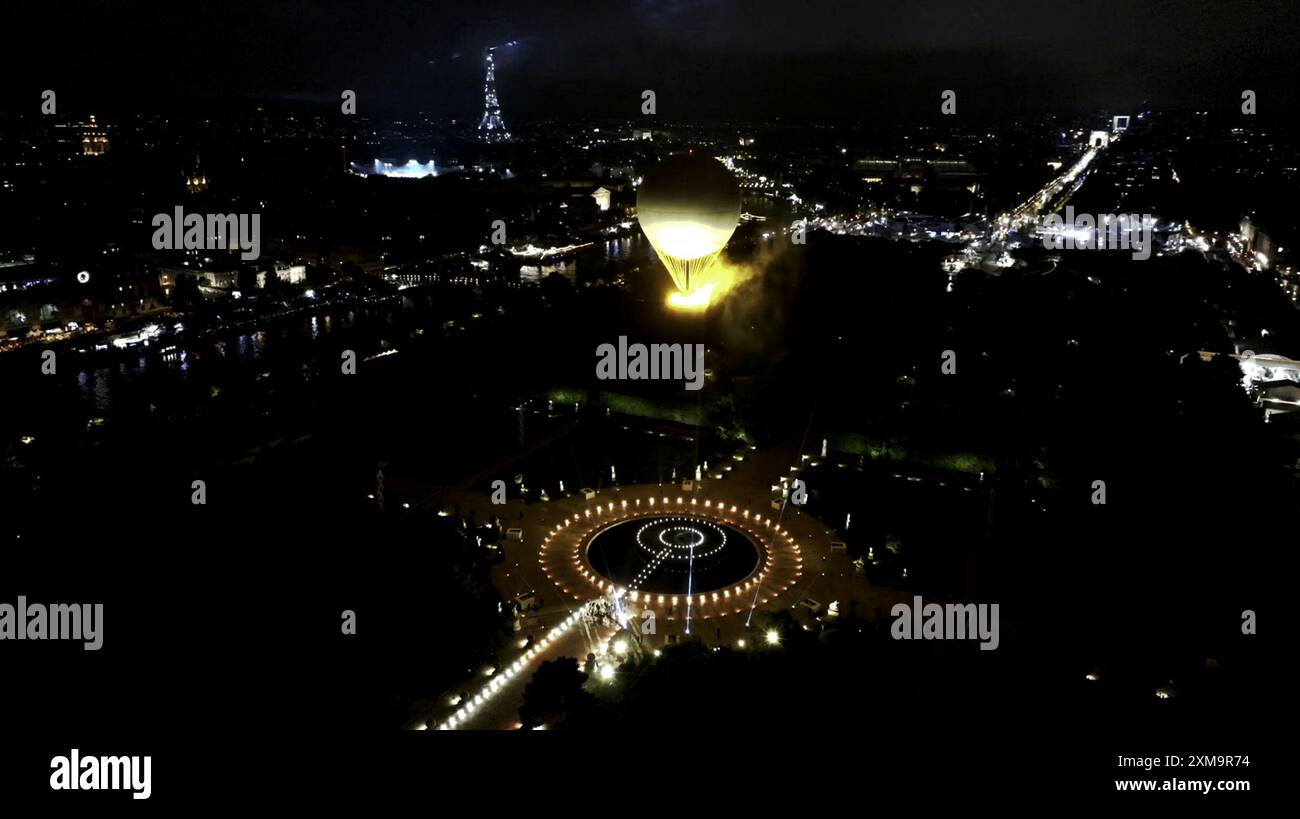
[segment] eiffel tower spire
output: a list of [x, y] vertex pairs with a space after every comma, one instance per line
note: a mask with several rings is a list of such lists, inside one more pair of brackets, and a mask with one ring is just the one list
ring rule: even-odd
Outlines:
[[478, 127], [480, 139], [487, 142], [495, 142], [509, 140], [510, 136], [500, 112], [500, 108], [495, 85], [495, 62], [494, 58], [495, 46], [485, 49], [485, 56], [486, 74], [484, 84], [484, 114]]

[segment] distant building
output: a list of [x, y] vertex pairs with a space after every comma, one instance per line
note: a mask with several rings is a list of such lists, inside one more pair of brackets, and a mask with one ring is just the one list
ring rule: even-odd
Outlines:
[[1289, 380], [1280, 380], [1260, 384], [1257, 400], [1260, 406], [1264, 407], [1269, 413], [1294, 412], [1300, 411], [1300, 384]]
[[[947, 159], [930, 159], [922, 157], [904, 157], [895, 159], [876, 157], [864, 157], [853, 162], [852, 169], [864, 183], [871, 185], [890, 185], [907, 190], [915, 196], [927, 191], [951, 198], [952, 194], [959, 193], [976, 194], [979, 190], [979, 174], [975, 167], [965, 160], [959, 158]], [[969, 201], [967, 196], [962, 201]]]
[[145, 270], [87, 273], [84, 282], [70, 270], [53, 270], [42, 263], [33, 262], [21, 264], [0, 264], [0, 338], [47, 334], [66, 330], [78, 325], [150, 314], [164, 310], [168, 307], [152, 274]]
[[233, 290], [237, 287], [238, 270], [195, 270], [190, 272], [199, 279], [200, 287], [222, 290]]
[[1243, 353], [1234, 355], [1238, 360], [1246, 383], [1255, 384], [1266, 384], [1274, 382], [1287, 381], [1300, 384], [1300, 362], [1280, 355], [1272, 354], [1251, 355]]
[[1254, 224], [1249, 216], [1240, 221], [1239, 230], [1243, 246], [1243, 251], [1249, 258], [1256, 269], [1266, 270], [1273, 264], [1276, 249], [1274, 243], [1269, 235]]
[[220, 290], [235, 290], [238, 273], [236, 268], [204, 269], [185, 267], [178, 267], [160, 266], [158, 276], [159, 283], [166, 295], [170, 295], [178, 280], [182, 274], [197, 278], [201, 288]]
[[978, 175], [976, 169], [968, 162], [961, 160], [931, 160], [927, 163], [935, 181], [942, 185], [963, 188], [972, 193], [978, 192]]
[[208, 187], [208, 179], [205, 172], [201, 171], [199, 158], [196, 154], [195, 163], [193, 169], [184, 174], [186, 189], [187, 193], [195, 194], [207, 191]]
[[599, 210], [603, 212], [610, 209], [612, 194], [608, 188], [601, 186], [594, 191], [591, 195], [596, 202]]
[[107, 154], [110, 149], [110, 143], [106, 133], [99, 126], [94, 115], [90, 115], [88, 123], [82, 126], [81, 152], [83, 156], [101, 156]]
[[[183, 267], [161, 266], [159, 270], [159, 283], [166, 295], [170, 296], [178, 278], [183, 274], [197, 278], [201, 288], [212, 290], [227, 291], [238, 289], [239, 269], [234, 267], [206, 269]], [[302, 264], [288, 264], [281, 262], [273, 262], [269, 270], [258, 270], [255, 279], [257, 288], [265, 288], [268, 275], [274, 275], [279, 281], [289, 284], [300, 284], [306, 281], [306, 266]]]
[[879, 184], [892, 177], [898, 169], [898, 164], [897, 160], [870, 158], [854, 160], [853, 167], [854, 171], [861, 174], [863, 181], [869, 184]]
[[277, 262], [273, 266], [272, 272], [281, 281], [288, 284], [299, 284], [305, 282], [306, 278], [306, 266], [302, 264], [295, 264], [291, 265]]

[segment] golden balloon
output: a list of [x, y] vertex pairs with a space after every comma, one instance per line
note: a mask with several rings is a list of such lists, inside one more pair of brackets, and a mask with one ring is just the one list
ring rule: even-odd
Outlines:
[[637, 216], [643, 231], [670, 273], [679, 292], [685, 299], [693, 297], [692, 285], [710, 268], [735, 230], [740, 214], [739, 188], [732, 174], [717, 160], [707, 156], [680, 155], [669, 158], [647, 174], [637, 196]]

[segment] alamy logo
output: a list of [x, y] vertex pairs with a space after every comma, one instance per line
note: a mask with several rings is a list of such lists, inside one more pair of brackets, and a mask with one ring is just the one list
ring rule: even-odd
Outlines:
[[176, 206], [173, 214], [161, 213], [154, 215], [150, 224], [156, 228], [152, 241], [155, 250], [241, 250], [240, 259], [255, 260], [260, 257], [260, 214], [214, 214], [184, 213], [182, 206]]
[[1152, 246], [1152, 232], [1157, 220], [1151, 215], [1121, 214], [1076, 214], [1072, 206], [1066, 206], [1064, 217], [1055, 212], [1041, 219], [1038, 232], [1042, 237], [1044, 247], [1055, 250], [1068, 249], [1131, 250], [1135, 260], [1144, 260], [1150, 257]]
[[704, 377], [704, 344], [649, 344], [636, 343], [628, 345], [626, 336], [619, 336], [617, 346], [608, 342], [597, 347], [596, 377], [601, 380], [685, 380], [685, 390], [694, 391], [702, 388]]
[[913, 604], [897, 603], [890, 610], [895, 620], [890, 631], [894, 639], [905, 640], [917, 639], [934, 640], [940, 639], [955, 640], [980, 639], [980, 650], [996, 650], [1000, 642], [999, 629], [999, 604], [924, 604], [920, 595], [914, 597]]
[[102, 645], [103, 604], [28, 604], [25, 596], [18, 596], [16, 605], [0, 602], [0, 640], [82, 640], [84, 650], [98, 650]]
[[54, 770], [50, 777], [50, 787], [54, 790], [130, 790], [134, 799], [148, 799], [151, 794], [151, 756], [91, 756], [81, 757], [78, 749], [73, 748], [68, 756], [54, 756], [49, 766]]

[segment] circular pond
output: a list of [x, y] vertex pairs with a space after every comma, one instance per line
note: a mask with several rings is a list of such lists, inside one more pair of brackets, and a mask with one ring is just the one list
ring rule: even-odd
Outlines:
[[692, 516], [638, 517], [616, 523], [595, 533], [587, 543], [586, 560], [596, 572], [613, 583], [632, 591], [665, 594], [698, 594], [720, 590], [741, 582], [757, 568], [761, 557], [759, 547], [744, 532], [718, 521]]

